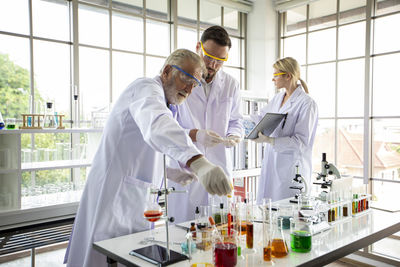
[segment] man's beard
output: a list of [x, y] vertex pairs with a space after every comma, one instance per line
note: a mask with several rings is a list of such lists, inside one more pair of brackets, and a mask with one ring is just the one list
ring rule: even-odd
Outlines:
[[207, 71], [207, 75], [205, 79], [206, 80], [212, 80], [214, 77], [216, 73], [216, 70], [209, 68], [206, 69], [208, 70], [212, 70], [213, 72], [211, 73]]
[[[178, 91], [176, 90], [173, 79], [172, 78], [170, 82], [169, 80], [166, 84], [165, 83], [164, 90], [167, 101], [169, 104], [178, 105], [180, 104], [185, 100], [188, 95], [184, 90]], [[186, 96], [186, 97], [180, 95], [179, 93], [181, 93]]]

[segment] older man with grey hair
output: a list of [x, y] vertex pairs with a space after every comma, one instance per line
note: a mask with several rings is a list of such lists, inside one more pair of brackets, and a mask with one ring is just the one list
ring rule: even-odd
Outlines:
[[77, 214], [66, 257], [69, 266], [106, 266], [106, 258], [92, 248], [92, 243], [98, 241], [149, 229], [148, 223], [143, 216], [148, 188], [154, 185], [158, 187], [163, 176], [163, 153], [190, 168], [197, 177], [206, 190], [212, 194], [224, 195], [231, 192], [229, 181], [221, 168], [212, 164], [205, 159], [193, 144], [190, 138], [175, 120], [169, 105], [181, 104], [199, 83], [205, 69], [203, 61], [197, 54], [185, 49], [178, 49], [167, 58], [160, 75], [153, 78], [141, 78], [131, 83], [118, 99], [105, 126], [101, 142], [93, 161]]

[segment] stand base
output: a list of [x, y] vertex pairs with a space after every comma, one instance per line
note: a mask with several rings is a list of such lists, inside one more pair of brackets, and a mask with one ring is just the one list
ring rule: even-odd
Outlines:
[[130, 255], [138, 257], [153, 264], [161, 266], [165, 266], [181, 261], [187, 260], [190, 259], [186, 256], [177, 252], [170, 250], [170, 256], [168, 261], [167, 258], [167, 249], [164, 247], [157, 245], [150, 245], [152, 246], [144, 247], [139, 249], [133, 250], [129, 253]]

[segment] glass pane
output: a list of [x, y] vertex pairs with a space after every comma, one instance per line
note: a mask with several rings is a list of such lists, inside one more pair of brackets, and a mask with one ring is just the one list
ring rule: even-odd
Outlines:
[[80, 73], [80, 99], [82, 112], [81, 117], [81, 121], [90, 121], [92, 111], [104, 109], [109, 106], [109, 65], [110, 65], [109, 58], [109, 52], [104, 50], [81, 47], [79, 51], [80, 55], [79, 69]]
[[399, 50], [400, 38], [400, 34], [394, 34], [393, 29], [396, 29], [400, 23], [400, 14], [396, 14], [391, 16], [387, 16], [382, 18], [375, 19], [374, 52], [375, 54], [380, 53], [395, 51]]
[[196, 52], [197, 37], [197, 33], [196, 29], [186, 28], [187, 27], [178, 26], [177, 33], [177, 48], [185, 48], [190, 50], [194, 52]]
[[111, 0], [80, 0], [81, 2], [85, 2], [89, 3], [94, 4], [105, 6], [109, 6], [108, 5], [110, 1]]
[[200, 1], [200, 21], [209, 25], [202, 25], [204, 28], [208, 28], [208, 26], [215, 25], [221, 25], [221, 6], [210, 2], [204, 1]]
[[25, 34], [29, 34], [29, 7], [28, 0], [2, 0], [0, 3], [0, 30], [3, 31], [18, 33]]
[[299, 35], [293, 37], [285, 38], [283, 42], [284, 42], [284, 57], [292, 57], [296, 59], [300, 65], [302, 65], [306, 63], [306, 35]]
[[[232, 37], [230, 37], [232, 44], [232, 46], [230, 50], [229, 51], [228, 59], [226, 63], [226, 65], [231, 66], [235, 66], [240, 67], [240, 39]], [[238, 77], [240, 76], [236, 76], [234, 77]]]
[[319, 113], [319, 117], [333, 117], [335, 113], [335, 63], [328, 63], [326, 64], [313, 65], [308, 67], [308, 85], [311, 97], [315, 100], [318, 106]]
[[318, 122], [317, 130], [314, 143], [313, 150], [312, 167], [313, 173], [321, 173], [321, 167], [322, 153], [326, 153], [327, 161], [333, 163], [335, 158], [335, 139], [334, 120], [321, 120], [321, 118]]
[[334, 60], [336, 56], [336, 29], [333, 28], [331, 29], [315, 32], [309, 34], [308, 59], [308, 63], [322, 62], [325, 61]]
[[143, 19], [130, 16], [121, 13], [113, 12], [112, 21], [112, 33], [113, 43], [112, 41], [113, 48], [118, 49], [139, 52], [143, 52]]
[[52, 2], [46, 1], [32, 1], [33, 17], [33, 35], [43, 37], [56, 39], [60, 40], [69, 41], [69, 28], [70, 24], [69, 17], [69, 6], [68, 1], [61, 0]]
[[346, 0], [342, 0], [340, 1], [340, 5], [339, 24], [341, 24], [351, 22], [364, 19], [366, 18], [366, 0], [354, 0], [350, 1]]
[[186, 0], [182, 1], [178, 1], [178, 23], [181, 24], [188, 24], [186, 23], [192, 24], [196, 24], [197, 18], [197, 0]]
[[237, 10], [224, 7], [224, 27], [227, 28], [235, 30], [238, 30], [239, 28], [239, 13]]
[[365, 55], [365, 22], [359, 22], [361, 23], [356, 23], [344, 26], [339, 27], [338, 40], [339, 41], [338, 46], [339, 56], [338, 54], [339, 59], [362, 56]]
[[306, 16], [307, 8], [307, 7], [308, 6], [304, 5], [299, 7], [291, 9], [286, 12], [286, 24], [285, 35], [289, 35], [304, 32], [306, 31], [306, 22], [307, 14]]
[[365, 72], [364, 59], [357, 59], [359, 60], [344, 61], [338, 63], [338, 116], [344, 117], [353, 116], [363, 116], [364, 112], [364, 74]]
[[79, 16], [79, 41], [80, 43], [92, 45], [104, 47], [109, 47], [109, 27], [108, 10], [101, 9], [87, 6], [80, 4], [78, 12]]
[[146, 77], [154, 78], [156, 75], [160, 75], [160, 72], [163, 66], [166, 59], [164, 58], [152, 57], [148, 56], [147, 58], [146, 56]]
[[381, 181], [372, 181], [372, 191], [374, 202], [372, 203], [372, 207], [390, 211], [400, 211], [400, 203], [398, 200], [398, 195], [400, 191], [400, 183], [393, 183]]
[[70, 120], [70, 106], [71, 102], [70, 97], [70, 46], [68, 45], [43, 41], [38, 41], [34, 40], [34, 53], [35, 89], [35, 101], [41, 101], [44, 109], [45, 102], [50, 101], [55, 101], [54, 111], [60, 114], [65, 114], [64, 120]]
[[156, 55], [168, 56], [170, 52], [170, 47], [169, 28], [169, 24], [158, 22], [147, 20], [146, 27], [146, 53]]
[[223, 71], [229, 74], [233, 77], [239, 81], [241, 73], [241, 70], [236, 68], [232, 68], [224, 66], [223, 69]]
[[[372, 251], [373, 253], [377, 253], [394, 258], [398, 260], [400, 259], [400, 240], [391, 238], [385, 238], [381, 240], [372, 244]], [[396, 189], [400, 189], [400, 187], [395, 185]], [[394, 184], [389, 183], [388, 186], [392, 186]], [[394, 200], [393, 202], [398, 202]], [[375, 184], [377, 183], [376, 181]]]
[[336, 25], [337, 2], [336, 0], [320, 0], [315, 2], [310, 3], [309, 8], [309, 30], [312, 30], [324, 28]]
[[378, 0], [377, 3], [376, 15], [381, 15], [394, 12], [400, 11], [400, 2], [398, 1], [382, 0]]
[[28, 101], [30, 93], [30, 81], [29, 46], [29, 40], [26, 38], [15, 37], [3, 35], [0, 35], [0, 111], [4, 119], [9, 118], [21, 118], [20, 114], [29, 112], [29, 106]]
[[372, 151], [373, 155], [372, 160], [373, 160], [372, 177], [376, 178], [392, 180], [399, 180], [400, 176], [400, 133], [398, 130], [400, 127], [400, 119], [374, 119], [372, 124], [373, 130], [373, 142]]
[[138, 14], [142, 14], [143, 12], [143, 1], [141, 0], [113, 0], [112, 2], [112, 6], [113, 8], [123, 10], [131, 13]]
[[167, 13], [168, 1], [166, 0], [146, 0], [146, 12], [147, 12], [146, 16], [155, 18], [167, 20]]
[[363, 119], [357, 120], [338, 120], [338, 147], [337, 166], [341, 174], [344, 175], [363, 176], [363, 138], [364, 128]]
[[400, 113], [400, 104], [399, 106], [400, 92], [397, 85], [396, 87], [393, 83], [393, 80], [388, 77], [397, 77], [398, 73], [398, 64], [400, 61], [400, 53], [390, 55], [382, 56], [378, 56], [373, 58], [373, 99], [372, 98], [373, 107], [372, 111], [374, 116], [398, 116]]
[[136, 79], [144, 76], [143, 71], [143, 56], [139, 55], [117, 52], [113, 52], [113, 102], [115, 103], [119, 96], [122, 91], [125, 90], [128, 85]]

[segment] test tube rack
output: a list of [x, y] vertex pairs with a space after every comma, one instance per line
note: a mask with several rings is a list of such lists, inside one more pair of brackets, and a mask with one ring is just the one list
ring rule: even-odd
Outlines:
[[[44, 118], [45, 115], [41, 114], [21, 114], [22, 116], [23, 121], [23, 125], [18, 128], [21, 129], [43, 129], [43, 127], [41, 125], [41, 118]], [[56, 116], [58, 121], [58, 125], [57, 129], [65, 129], [65, 128], [62, 123], [62, 120], [65, 115], [57, 115], [59, 114], [53, 116]]]

